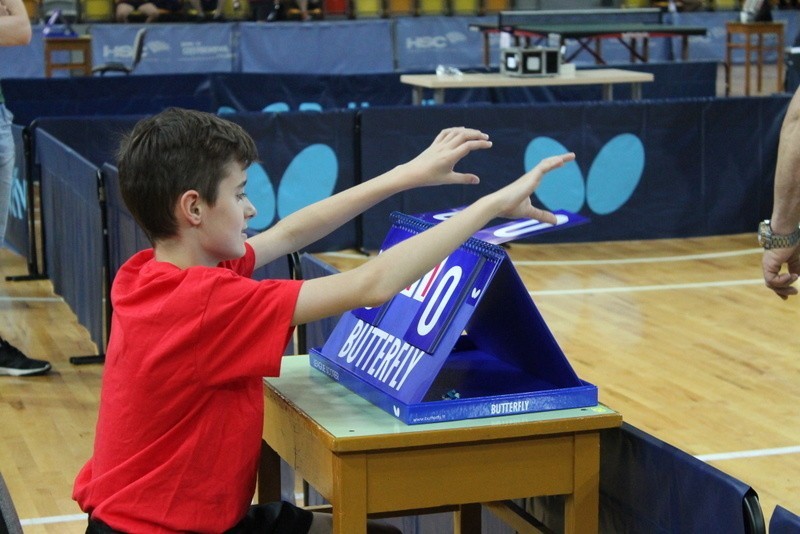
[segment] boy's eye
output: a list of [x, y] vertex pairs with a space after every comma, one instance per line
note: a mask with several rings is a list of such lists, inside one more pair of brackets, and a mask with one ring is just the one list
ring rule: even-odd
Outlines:
[[242, 200], [247, 197], [247, 194], [243, 192], [240, 193], [236, 195], [237, 200]]

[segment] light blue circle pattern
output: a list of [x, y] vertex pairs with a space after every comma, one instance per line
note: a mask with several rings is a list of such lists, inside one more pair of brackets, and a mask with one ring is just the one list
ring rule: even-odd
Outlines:
[[599, 215], [606, 215], [614, 212], [627, 202], [639, 183], [644, 167], [645, 156], [643, 144], [638, 137], [632, 134], [621, 134], [611, 139], [600, 151], [593, 162], [588, 173], [586, 188], [587, 204], [592, 211]]
[[277, 200], [278, 215], [281, 219], [302, 208], [333, 195], [338, 171], [338, 161], [334, 152], [330, 147], [324, 144], [315, 144], [307, 147], [298, 154], [288, 166], [281, 180], [278, 191]]
[[261, 164], [255, 161], [247, 170], [247, 182], [245, 188], [245, 192], [257, 211], [256, 215], [249, 221], [248, 225], [251, 230], [261, 231], [269, 227], [272, 223], [275, 217], [276, 210], [274, 189], [268, 176]]
[[333, 150], [325, 144], [313, 144], [301, 151], [290, 163], [280, 181], [277, 194], [267, 173], [260, 163], [254, 163], [247, 169], [247, 181], [245, 192], [257, 211], [256, 216], [249, 221], [249, 228], [254, 231], [261, 231], [271, 226], [277, 217], [283, 218], [302, 208], [332, 195], [335, 189], [338, 173], [338, 161]]
[[[576, 162], [572, 161], [560, 168], [556, 169], [545, 175], [535, 193], [537, 197], [547, 209], [554, 210], [563, 209], [577, 214], [583, 206], [585, 195], [585, 187], [582, 173]], [[528, 144], [524, 156], [524, 163], [525, 173], [530, 170], [544, 158], [569, 152], [560, 142], [548, 137], [537, 137]]]
[[[640, 182], [645, 162], [644, 146], [639, 138], [632, 134], [622, 134], [613, 138], [603, 146], [591, 165], [585, 182], [576, 160], [550, 172], [543, 179], [535, 194], [548, 210], [561, 209], [577, 213], [582, 209], [585, 200], [590, 210], [599, 215], [606, 215], [614, 212], [627, 202]], [[524, 164], [526, 172], [534, 167], [541, 159], [570, 151], [559, 142], [549, 137], [537, 137], [528, 144], [524, 157]]]

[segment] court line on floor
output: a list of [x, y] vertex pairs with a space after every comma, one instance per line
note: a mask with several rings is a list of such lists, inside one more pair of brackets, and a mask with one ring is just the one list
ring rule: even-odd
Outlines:
[[12, 297], [0, 296], [0, 302], [63, 302], [63, 297]]
[[695, 457], [706, 462], [715, 461], [769, 456], [795, 454], [800, 454], [800, 446], [789, 446], [787, 447], [750, 450], [746, 451], [739, 451], [723, 453], [696, 455]]
[[602, 265], [625, 264], [654, 263], [707, 260], [712, 259], [735, 257], [763, 253], [763, 249], [758, 248], [739, 250], [687, 255], [632, 258], [626, 258], [595, 260], [529, 260], [513, 261], [514, 265], [523, 266], [560, 266], [583, 265]]
[[606, 287], [569, 289], [541, 290], [532, 290], [528, 292], [531, 296], [553, 296], [587, 294], [616, 293], [628, 293], [644, 291], [657, 291], [691, 289], [699, 289], [719, 287], [728, 287], [750, 285], [764, 285], [764, 279], [749, 279], [747, 280], [717, 281], [690, 283], [636, 286]]
[[20, 522], [22, 526], [40, 525], [47, 524], [61, 523], [81, 521], [86, 521], [88, 516], [84, 513], [77, 514], [54, 516], [26, 519], [21, 519]]

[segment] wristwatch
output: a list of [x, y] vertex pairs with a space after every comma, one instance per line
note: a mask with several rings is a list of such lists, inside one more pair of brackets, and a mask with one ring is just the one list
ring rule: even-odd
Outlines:
[[770, 220], [765, 220], [759, 223], [758, 232], [758, 242], [765, 250], [780, 248], [788, 248], [796, 246], [800, 241], [800, 227], [790, 234], [786, 234], [782, 235], [773, 233], [770, 224]]

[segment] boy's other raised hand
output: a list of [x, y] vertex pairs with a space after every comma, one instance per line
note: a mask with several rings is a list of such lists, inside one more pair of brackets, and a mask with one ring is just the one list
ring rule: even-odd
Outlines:
[[461, 173], [454, 170], [455, 165], [466, 155], [475, 150], [490, 148], [492, 144], [487, 135], [479, 130], [461, 127], [443, 129], [437, 136], [429, 147], [412, 160], [404, 164], [409, 188], [422, 186], [454, 184], [476, 184], [480, 182], [477, 175], [470, 173]]
[[513, 182], [494, 193], [498, 197], [501, 204], [499, 216], [512, 219], [521, 218], [529, 218], [556, 225], [556, 218], [551, 212], [534, 207], [531, 202], [530, 197], [540, 183], [545, 174], [575, 159], [575, 153], [567, 153], [561, 155], [549, 157], [542, 160], [532, 169]]

